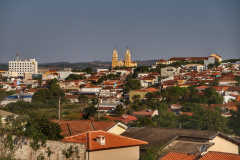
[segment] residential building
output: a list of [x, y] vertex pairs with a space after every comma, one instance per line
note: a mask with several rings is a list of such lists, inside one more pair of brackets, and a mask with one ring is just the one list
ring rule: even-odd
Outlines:
[[193, 154], [198, 154], [199, 152], [198, 148], [202, 146], [202, 145], [206, 145], [206, 151], [228, 152], [229, 153], [238, 154], [238, 147], [240, 144], [240, 142], [222, 133], [217, 131], [199, 130], [180, 129], [166, 128], [145, 127], [143, 128], [131, 128], [127, 131], [121, 135], [149, 142], [148, 145], [141, 146], [142, 153], [146, 152], [149, 148], [157, 146], [161, 144], [165, 146], [165, 148], [173, 148], [177, 152], [183, 152]]
[[216, 61], [221, 62], [222, 61], [222, 57], [218, 55], [213, 53], [214, 54], [212, 54], [206, 59], [204, 59], [204, 69], [207, 70], [208, 69], [208, 65], [210, 64], [214, 64]]
[[179, 69], [174, 67], [168, 66], [170, 67], [161, 68], [161, 76], [164, 77], [175, 76], [180, 74]]
[[65, 142], [86, 143], [86, 159], [89, 160], [113, 160], [111, 159], [118, 160], [139, 160], [140, 156], [139, 151], [140, 145], [144, 145], [149, 143], [148, 142], [135, 139], [126, 137], [111, 133], [99, 130], [100, 131], [91, 131], [80, 134], [73, 136], [66, 137], [62, 140]]
[[126, 131], [128, 127], [125, 125], [119, 122], [112, 122], [100, 121], [82, 120], [69, 121], [67, 120], [59, 120], [55, 119], [51, 121], [59, 124], [62, 130], [62, 132], [61, 134], [66, 137], [67, 136], [71, 136], [90, 131], [102, 130], [108, 132], [116, 134], [120, 134]]
[[158, 115], [158, 110], [157, 109], [155, 110], [151, 110], [147, 109], [149, 110], [135, 111], [131, 114], [134, 116], [151, 117], [149, 118], [151, 118], [155, 116], [156, 115]]

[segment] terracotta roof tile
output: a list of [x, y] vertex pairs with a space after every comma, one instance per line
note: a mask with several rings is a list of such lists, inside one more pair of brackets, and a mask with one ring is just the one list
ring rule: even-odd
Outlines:
[[62, 135], [67, 136], [76, 135], [80, 133], [85, 133], [83, 132], [98, 130], [102, 130], [106, 131], [113, 127], [113, 126], [117, 124], [117, 122], [106, 122], [102, 121], [98, 122], [88, 120], [76, 121], [58, 120], [51, 120], [54, 122], [58, 123], [60, 126], [62, 130]]
[[127, 122], [126, 123], [131, 121], [135, 121], [138, 119], [136, 117], [129, 115], [125, 115], [121, 116], [117, 118], [116, 119], [123, 122]]
[[166, 62], [166, 60], [162, 59], [161, 59], [156, 62]]
[[[148, 142], [135, 139], [127, 137], [122, 136], [115, 134], [99, 130], [100, 131], [91, 131], [83, 133], [78, 135], [67, 137], [64, 138], [63, 141], [68, 142], [72, 142], [87, 143], [87, 150], [92, 151], [108, 149], [117, 148], [128, 147], [133, 146], [137, 146], [141, 145], [148, 144]], [[105, 145], [102, 145], [96, 141], [96, 138], [100, 136], [103, 136], [105, 140]]]
[[183, 112], [179, 115], [183, 115], [183, 114], [191, 116], [195, 113], [192, 112]]
[[238, 154], [226, 153], [220, 152], [216, 152], [210, 151], [202, 157], [201, 156], [200, 160], [240, 160], [240, 155]]
[[143, 111], [135, 111], [131, 114], [133, 115], [137, 115], [146, 116], [150, 116], [155, 112], [153, 111], [141, 110]]

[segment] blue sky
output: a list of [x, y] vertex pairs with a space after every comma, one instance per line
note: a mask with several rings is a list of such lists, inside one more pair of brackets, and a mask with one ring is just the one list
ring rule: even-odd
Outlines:
[[134, 60], [167, 59], [171, 57], [182, 56], [208, 56], [212, 53], [217, 53], [225, 59], [232, 58], [240, 58], [240, 0], [133, 0], [62, 0], [2, 0], [0, 3], [0, 62], [6, 62], [16, 59], [16, 53], [20, 52], [20, 59], [25, 59], [36, 58], [40, 63], [51, 62], [87, 62], [99, 60], [102, 61], [111, 61], [111, 56], [114, 47], [116, 47], [120, 58], [124, 59], [124, 54], [128, 46]]

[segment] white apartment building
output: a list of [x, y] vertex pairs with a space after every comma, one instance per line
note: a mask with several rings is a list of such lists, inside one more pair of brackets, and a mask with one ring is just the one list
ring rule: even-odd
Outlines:
[[30, 59], [28, 60], [21, 60], [9, 61], [9, 71], [13, 71], [18, 73], [18, 76], [24, 76], [24, 73], [37, 73], [38, 71], [38, 62], [34, 59]]

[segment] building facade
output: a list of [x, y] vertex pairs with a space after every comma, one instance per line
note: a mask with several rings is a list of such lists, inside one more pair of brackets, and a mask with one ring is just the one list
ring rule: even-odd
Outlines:
[[112, 55], [112, 69], [118, 66], [121, 67], [123, 66], [128, 67], [137, 67], [137, 62], [132, 62], [131, 59], [131, 54], [128, 48], [127, 49], [126, 53], [125, 54], [125, 61], [120, 60], [119, 62], [118, 59], [118, 54], [116, 50], [116, 49], [115, 47]]
[[35, 59], [23, 60], [18, 60], [18, 57], [17, 60], [13, 61], [9, 61], [9, 71], [16, 72], [18, 73], [18, 76], [24, 76], [24, 73], [37, 73], [38, 71], [38, 63]]

